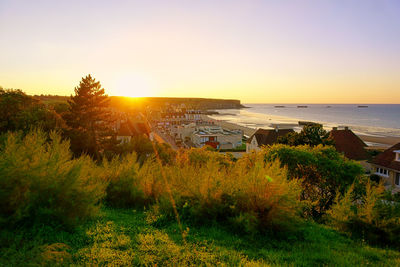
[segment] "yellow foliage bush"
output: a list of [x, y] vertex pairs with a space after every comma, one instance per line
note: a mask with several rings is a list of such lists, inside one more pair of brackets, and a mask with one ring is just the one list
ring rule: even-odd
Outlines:
[[147, 160], [140, 168], [135, 162], [135, 155], [103, 163], [104, 171], [108, 175], [110, 184], [107, 190], [107, 199], [115, 203], [124, 201], [132, 205], [141, 206], [153, 203], [157, 203], [160, 212], [169, 215], [174, 215], [176, 208], [181, 217], [201, 222], [215, 220], [219, 221], [230, 220], [239, 224], [246, 221], [245, 230], [258, 229], [265, 227], [278, 227], [293, 221], [297, 216], [301, 207], [300, 195], [302, 190], [298, 179], [287, 180], [287, 168], [280, 168], [280, 162], [264, 163], [262, 155], [256, 155], [251, 159], [247, 157], [236, 162], [228, 156], [202, 148], [202, 149], [180, 150], [175, 159], [172, 163], [163, 165], [154, 159]]
[[356, 194], [354, 188], [353, 184], [344, 195], [338, 194], [332, 207], [326, 214], [330, 224], [339, 230], [345, 232], [359, 236], [373, 243], [391, 244], [400, 247], [400, 242], [397, 240], [400, 233], [400, 203], [385, 200], [385, 189], [382, 183], [375, 185], [369, 179], [364, 185], [364, 191], [360, 194]]
[[105, 183], [98, 178], [99, 170], [90, 158], [85, 156], [73, 160], [69, 147], [69, 142], [62, 140], [61, 136], [53, 131], [49, 135], [40, 130], [33, 130], [24, 137], [17, 133], [8, 133], [4, 144], [0, 149], [0, 223], [7, 223], [11, 224], [23, 221], [44, 221], [48, 222], [55, 221], [68, 225], [73, 225], [79, 220], [87, 218], [98, 213], [100, 201], [105, 193]]

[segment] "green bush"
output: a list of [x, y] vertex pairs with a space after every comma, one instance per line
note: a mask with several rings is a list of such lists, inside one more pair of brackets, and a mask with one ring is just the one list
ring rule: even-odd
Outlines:
[[[300, 196], [301, 190], [299, 181], [295, 179], [288, 181], [287, 176], [287, 169], [281, 168], [279, 162], [264, 164], [263, 157], [257, 156], [254, 167], [249, 169], [247, 159], [239, 160], [235, 162], [228, 157], [205, 149], [193, 149], [188, 151], [183, 151], [178, 155], [176, 165], [165, 165], [164, 172], [168, 184], [164, 188], [170, 187], [178, 209], [181, 215], [201, 222], [214, 220], [235, 222], [238, 227], [246, 231], [279, 228], [285, 228], [295, 222], [301, 208]], [[164, 207], [171, 207], [168, 192], [164, 191], [162, 195], [164, 202]]]
[[116, 154], [121, 155], [126, 155], [134, 152], [137, 156], [138, 160], [142, 165], [145, 160], [154, 157], [155, 151], [156, 150], [161, 161], [165, 164], [171, 163], [175, 159], [176, 153], [168, 144], [164, 143], [158, 144], [160, 143], [153, 143], [149, 138], [144, 135], [140, 135], [136, 136], [133, 136], [130, 141], [119, 144], [113, 152], [111, 158]]
[[332, 207], [327, 213], [330, 224], [339, 230], [362, 238], [372, 243], [376, 243], [400, 247], [400, 242], [398, 238], [400, 234], [400, 202], [385, 200], [385, 189], [382, 183], [376, 185], [368, 180], [364, 185], [363, 194], [358, 194], [354, 189], [353, 184], [345, 194], [338, 194]]
[[89, 157], [85, 156], [72, 160], [68, 142], [61, 139], [60, 135], [52, 131], [49, 136], [41, 130], [30, 131], [25, 137], [17, 133], [8, 133], [4, 144], [0, 149], [0, 223], [7, 223], [11, 225], [19, 222], [36, 221], [45, 222], [55, 221], [71, 226], [79, 220], [93, 216], [98, 212], [100, 199], [104, 196], [104, 183], [98, 177], [98, 169]]
[[278, 144], [264, 148], [262, 152], [267, 162], [272, 162], [279, 160], [283, 166], [288, 167], [288, 175], [289, 179], [301, 179], [302, 189], [301, 199], [308, 201], [310, 205], [306, 215], [310, 215], [314, 218], [318, 219], [329, 209], [333, 202], [338, 191], [343, 193], [356, 179], [363, 174], [363, 168], [357, 162], [346, 159], [342, 154], [338, 153], [334, 147], [318, 145], [314, 147], [304, 146], [290, 147], [292, 146]]
[[[145, 185], [145, 181], [139, 177], [140, 173], [140, 165], [137, 159], [136, 153], [131, 153], [121, 157], [115, 157], [110, 161], [103, 159], [103, 174], [108, 185], [106, 191], [107, 192], [106, 199], [107, 203], [112, 206], [121, 207], [144, 206], [147, 204], [154, 202], [154, 199], [145, 195], [146, 190]], [[147, 162], [145, 167], [143, 167], [142, 172], [147, 168]]]
[[134, 153], [121, 158], [116, 158], [111, 161], [104, 161], [102, 168], [108, 184], [106, 199], [111, 205], [142, 208], [156, 203], [158, 212], [171, 218], [175, 216], [175, 211], [179, 212], [180, 217], [195, 222], [228, 221], [234, 224], [238, 228], [247, 232], [251, 232], [262, 229], [283, 228], [292, 224], [298, 216], [301, 206], [300, 197], [301, 189], [299, 179], [287, 180], [287, 168], [281, 168], [279, 162], [265, 164], [262, 155], [257, 155], [254, 168], [248, 168], [248, 159], [234, 161], [228, 156], [205, 149], [180, 150], [176, 157], [168, 164], [153, 158], [148, 159], [141, 166], [138, 162]]

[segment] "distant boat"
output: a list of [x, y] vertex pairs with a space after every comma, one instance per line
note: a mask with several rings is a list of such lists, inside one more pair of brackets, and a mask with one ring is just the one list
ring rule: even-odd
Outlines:
[[358, 108], [368, 108], [368, 106], [366, 105], [359, 105]]
[[278, 105], [273, 107], [277, 108], [285, 108], [285, 106], [281, 105]]
[[301, 105], [297, 106], [297, 108], [308, 108], [308, 106], [304, 105]]
[[331, 106], [326, 106], [326, 108], [331, 108]]

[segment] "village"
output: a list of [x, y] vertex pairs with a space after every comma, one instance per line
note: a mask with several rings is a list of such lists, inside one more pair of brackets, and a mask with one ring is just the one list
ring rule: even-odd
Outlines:
[[[241, 158], [244, 154], [259, 150], [263, 147], [278, 143], [279, 138], [296, 131], [289, 125], [271, 125], [271, 129], [261, 129], [246, 131], [240, 127], [236, 130], [231, 124], [229, 128], [223, 127], [223, 123], [208, 117], [211, 111], [188, 108], [185, 104], [171, 105], [167, 103], [165, 107], [154, 109], [146, 108], [145, 112], [141, 112], [132, 117], [121, 115], [114, 129], [118, 132], [117, 138], [121, 143], [130, 141], [133, 136], [140, 135], [145, 135], [152, 141], [169, 144], [174, 149], [202, 148], [208, 146], [222, 153], [229, 153], [236, 158]], [[333, 127], [328, 136], [333, 142], [335, 148], [347, 158], [356, 161], [362, 165], [366, 173], [373, 178], [382, 179], [387, 189], [396, 192], [400, 192], [400, 143], [384, 148], [371, 145], [369, 146], [347, 126]], [[299, 121], [299, 126], [303, 127], [310, 122]], [[374, 153], [378, 155], [372, 157]]]

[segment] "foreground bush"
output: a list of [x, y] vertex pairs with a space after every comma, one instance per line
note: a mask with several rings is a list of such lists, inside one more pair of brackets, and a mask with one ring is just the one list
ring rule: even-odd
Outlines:
[[279, 162], [264, 164], [263, 157], [257, 156], [254, 166], [249, 167], [248, 160], [233, 161], [227, 156], [204, 149], [181, 150], [172, 164], [160, 165], [156, 159], [146, 161], [140, 169], [134, 162], [136, 157], [132, 156], [106, 163], [104, 167], [110, 171], [110, 182], [107, 192], [107, 199], [112, 204], [120, 206], [141, 206], [152, 203], [156, 203], [158, 211], [165, 215], [174, 215], [174, 209], [176, 208], [181, 217], [197, 222], [228, 221], [242, 230], [250, 232], [266, 228], [270, 229], [289, 226], [297, 217], [301, 208], [300, 196], [301, 190], [299, 180], [287, 180], [287, 170], [281, 167]]
[[400, 247], [400, 242], [398, 238], [400, 235], [400, 202], [390, 201], [385, 199], [385, 189], [382, 183], [377, 185], [369, 181], [365, 184], [364, 193], [358, 194], [354, 189], [354, 185], [349, 188], [346, 193], [337, 196], [331, 210], [327, 212], [330, 224], [339, 230], [365, 239], [370, 242]]
[[24, 221], [51, 221], [55, 220], [64, 224], [72, 225], [79, 220], [93, 216], [98, 212], [100, 199], [104, 196], [104, 183], [97, 179], [98, 169], [89, 157], [83, 156], [73, 160], [69, 148], [69, 142], [61, 140], [61, 136], [53, 131], [49, 136], [40, 130], [30, 132], [24, 137], [16, 133], [8, 133], [5, 142], [0, 149], [0, 223], [12, 224]]
[[293, 147], [285, 145], [274, 145], [269, 147], [265, 147], [262, 151], [267, 162], [272, 162], [279, 160], [283, 166], [288, 167], [288, 175], [289, 179], [294, 179], [298, 178], [302, 180], [302, 190], [301, 197], [310, 203], [310, 209], [306, 214], [318, 219], [331, 207], [338, 191], [343, 193], [364, 171], [361, 165], [354, 161], [348, 160], [333, 147], [320, 145], [315, 147], [305, 146], [301, 146]]
[[159, 194], [155, 195], [155, 191], [160, 192], [164, 189], [162, 189], [161, 181], [153, 173], [158, 170], [158, 166], [151, 159], [141, 164], [138, 160], [136, 153], [131, 153], [124, 156], [116, 157], [109, 161], [105, 159], [102, 165], [103, 170], [102, 174], [105, 178], [107, 184], [106, 195], [106, 201], [110, 206], [121, 207], [144, 207], [155, 202]]

